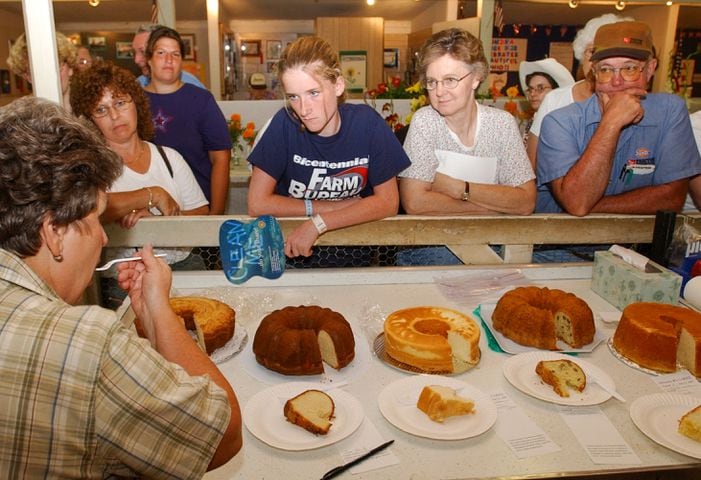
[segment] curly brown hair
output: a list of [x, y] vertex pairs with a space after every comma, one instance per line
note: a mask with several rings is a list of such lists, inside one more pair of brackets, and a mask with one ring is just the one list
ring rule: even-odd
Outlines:
[[133, 99], [137, 112], [137, 133], [142, 140], [151, 140], [154, 136], [154, 130], [149, 101], [133, 74], [129, 71], [117, 66], [110, 62], [97, 62], [87, 69], [74, 74], [70, 83], [70, 98], [72, 110], [75, 115], [82, 116], [94, 122], [92, 116], [95, 109], [106, 90], [110, 90], [113, 95], [128, 95]]
[[99, 192], [105, 192], [121, 174], [123, 168], [121, 158], [105, 144], [104, 138], [90, 122], [75, 117], [58, 105], [45, 99], [29, 96], [19, 99], [0, 109], [0, 247], [23, 257], [36, 255], [42, 244], [40, 233], [42, 222], [48, 217], [55, 226], [81, 225], [80, 221], [97, 208]]

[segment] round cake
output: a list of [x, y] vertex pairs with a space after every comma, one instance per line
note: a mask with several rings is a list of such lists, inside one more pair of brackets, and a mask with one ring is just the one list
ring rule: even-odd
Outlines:
[[214, 350], [223, 346], [233, 337], [235, 330], [235, 311], [224, 303], [213, 299], [202, 297], [189, 296], [185, 297], [174, 297], [170, 299], [171, 306], [176, 314], [183, 319], [188, 330], [196, 330], [197, 326], [201, 331], [207, 353], [211, 354]]
[[618, 353], [643, 367], [662, 372], [675, 372], [678, 362], [696, 376], [701, 376], [701, 314], [688, 308], [666, 304], [647, 302], [638, 302], [628, 305], [624, 310], [613, 337], [613, 345]]
[[595, 332], [593, 314], [586, 302], [571, 293], [545, 287], [528, 286], [516, 288], [506, 293], [500, 298], [492, 315], [492, 324], [494, 329], [513, 341], [522, 345], [551, 350], [558, 350], [557, 343], [558, 338], [574, 348], [580, 348], [593, 341]]
[[269, 369], [285, 375], [306, 375], [323, 373], [325, 363], [338, 370], [346, 366], [355, 358], [355, 343], [351, 326], [341, 314], [330, 309], [317, 306], [289, 306], [273, 312], [264, 317], [256, 332], [253, 343], [253, 349], [257, 362]]
[[478, 363], [480, 358], [479, 342], [480, 330], [476, 322], [468, 316], [460, 312], [446, 308], [431, 306], [423, 306], [403, 309], [391, 313], [384, 322], [384, 345], [386, 354], [399, 362], [412, 366], [427, 372], [446, 372], [457, 373], [464, 372]]

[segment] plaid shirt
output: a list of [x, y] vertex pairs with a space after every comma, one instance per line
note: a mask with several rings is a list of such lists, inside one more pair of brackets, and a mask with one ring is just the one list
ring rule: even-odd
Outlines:
[[226, 393], [206, 377], [191, 377], [181, 368], [164, 360], [148, 343], [123, 326], [114, 313], [96, 306], [69, 306], [18, 257], [0, 248], [0, 470], [3, 478], [107, 478], [117, 476], [159, 478], [201, 478], [228, 425], [230, 409]]

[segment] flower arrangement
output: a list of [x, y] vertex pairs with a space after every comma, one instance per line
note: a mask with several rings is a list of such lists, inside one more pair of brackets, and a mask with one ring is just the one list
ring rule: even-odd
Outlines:
[[[387, 82], [382, 82], [378, 84], [376, 88], [366, 91], [364, 97], [366, 103], [369, 103], [375, 108], [377, 100], [387, 99], [389, 102], [384, 103], [381, 110], [385, 120], [393, 131], [397, 131], [410, 123], [412, 114], [420, 108], [428, 103], [423, 88], [418, 81], [412, 85], [408, 85], [398, 76], [389, 77]], [[398, 114], [394, 110], [393, 99], [411, 99], [410, 106], [411, 112], [404, 119], [400, 119]]]
[[242, 122], [241, 115], [237, 113], [232, 114], [228, 123], [228, 127], [233, 147], [243, 151], [244, 145], [253, 146], [257, 133], [254, 122], [248, 122], [245, 127], [242, 127]]
[[514, 86], [510, 86], [512, 87], [507, 88], [506, 93], [508, 100], [504, 105], [504, 109], [516, 117], [518, 114], [518, 106], [516, 102], [514, 102], [514, 98], [518, 96], [519, 92], [518, 87]]

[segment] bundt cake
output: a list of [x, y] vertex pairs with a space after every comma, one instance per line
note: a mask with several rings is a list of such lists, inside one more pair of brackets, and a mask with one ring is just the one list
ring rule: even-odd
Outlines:
[[334, 417], [335, 405], [332, 398], [321, 390], [309, 389], [290, 399], [287, 400], [284, 406], [283, 413], [288, 421], [303, 428], [312, 433], [317, 434], [326, 435], [329, 431], [332, 425], [330, 421]]
[[[223, 346], [235, 335], [235, 311], [228, 305], [217, 300], [204, 297], [189, 296], [171, 298], [170, 303], [173, 310], [183, 321], [187, 329], [197, 332], [199, 344], [204, 343], [204, 348], [208, 354]], [[142, 338], [146, 336], [140, 321], [137, 317], [134, 323], [137, 332]]]
[[570, 360], [564, 359], [558, 360], [547, 360], [539, 361], [535, 370], [536, 374], [541, 378], [543, 382], [551, 386], [555, 392], [561, 397], [569, 397], [569, 387], [581, 393], [586, 386], [586, 376], [584, 372], [578, 364]]
[[645, 302], [638, 302], [628, 305], [624, 310], [613, 337], [613, 345], [618, 353], [633, 361], [642, 367], [662, 372], [676, 372], [678, 362], [697, 377], [701, 376], [701, 314], [688, 308], [659, 303]]
[[384, 325], [385, 353], [399, 362], [412, 366], [427, 372], [446, 372], [457, 373], [464, 372], [478, 363], [480, 358], [479, 340], [480, 336], [480, 329], [474, 320], [461, 312], [441, 307], [424, 306], [403, 309], [391, 313], [386, 319]]
[[256, 332], [253, 343], [253, 349], [257, 362], [269, 369], [285, 375], [307, 375], [323, 373], [325, 363], [338, 370], [346, 366], [355, 358], [355, 344], [352, 330], [350, 325], [341, 314], [330, 309], [317, 306], [289, 306], [273, 312], [264, 317]]
[[593, 341], [595, 332], [593, 314], [586, 302], [571, 293], [544, 287], [527, 286], [516, 288], [506, 293], [500, 298], [492, 315], [492, 324], [494, 328], [508, 338], [519, 344], [549, 350], [559, 350], [556, 343], [559, 338], [573, 348], [580, 348]]
[[431, 420], [436, 422], [441, 423], [447, 418], [453, 416], [459, 416], [474, 413], [474, 402], [466, 398], [459, 396], [453, 388], [441, 385], [427, 385], [422, 390], [417, 402], [417, 408], [426, 413]]

